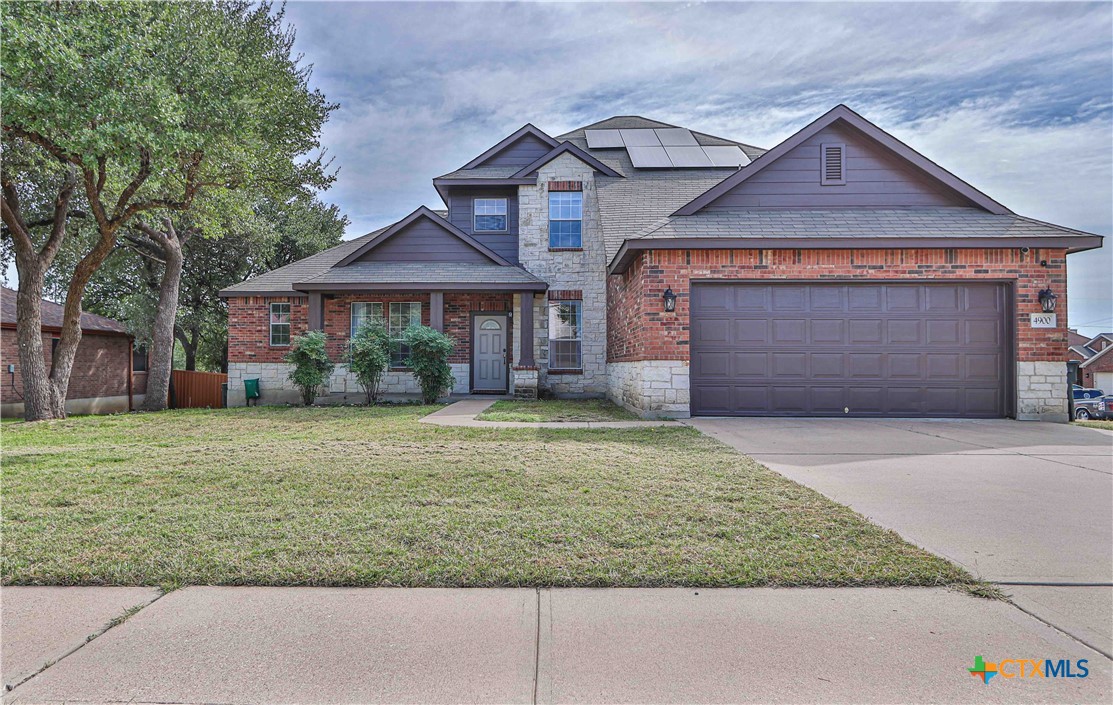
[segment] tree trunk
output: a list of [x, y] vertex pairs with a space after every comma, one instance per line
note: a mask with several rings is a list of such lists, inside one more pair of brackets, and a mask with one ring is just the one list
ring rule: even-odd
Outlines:
[[191, 371], [196, 371], [196, 360], [199, 334], [196, 327], [192, 328], [188, 336], [185, 331], [179, 326], [175, 326], [175, 339], [182, 347], [184, 354], [185, 369]]
[[55, 418], [51, 404], [51, 384], [46, 368], [42, 336], [41, 307], [44, 273], [38, 262], [21, 262], [17, 256], [17, 269], [19, 276], [19, 285], [17, 299], [17, 326], [18, 358], [23, 386], [24, 418], [28, 421]]
[[[76, 184], [76, 175], [71, 169], [65, 175], [54, 204], [54, 212], [50, 223], [51, 231], [41, 249], [36, 249], [30, 234], [30, 230], [22, 215], [18, 190], [14, 182], [6, 177], [1, 184], [0, 214], [12, 237], [19, 282], [17, 297], [17, 326], [18, 356], [23, 383], [24, 419], [30, 421], [65, 417], [65, 401], [70, 370], [61, 368], [66, 362], [66, 356], [53, 357], [49, 376], [46, 367], [42, 339], [41, 303], [45, 273], [51, 265], [65, 237], [69, 203]], [[85, 288], [81, 286], [76, 303], [71, 307], [73, 286], [68, 294], [59, 349], [66, 343], [75, 350], [80, 338], [80, 296]], [[71, 308], [77, 310], [77, 326], [69, 325]], [[79, 263], [79, 270], [93, 254], [101, 251], [98, 247]], [[67, 363], [72, 366], [72, 354]]]
[[142, 227], [143, 231], [159, 245], [163, 253], [164, 266], [159, 291], [158, 306], [153, 327], [146, 395], [140, 409], [144, 411], [161, 411], [167, 408], [175, 342], [175, 325], [183, 262], [181, 243], [169, 222], [166, 232], [153, 235], [154, 229]]

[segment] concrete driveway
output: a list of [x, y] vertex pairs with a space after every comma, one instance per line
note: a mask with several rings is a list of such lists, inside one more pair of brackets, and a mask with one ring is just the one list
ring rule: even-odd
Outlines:
[[856, 510], [912, 542], [962, 565], [979, 578], [998, 583], [1019, 607], [1108, 655], [1113, 654], [1113, 433], [1070, 425], [1012, 421], [694, 418], [690, 424], [790, 478]]

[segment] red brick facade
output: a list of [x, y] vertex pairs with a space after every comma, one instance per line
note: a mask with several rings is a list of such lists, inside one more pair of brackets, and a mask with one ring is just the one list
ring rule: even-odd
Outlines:
[[[73, 365], [66, 399], [88, 399], [128, 395], [128, 379], [131, 372], [131, 357], [132, 341], [130, 337], [122, 335], [105, 335], [86, 332], [82, 336]], [[5, 328], [0, 331], [0, 357], [3, 361], [3, 383], [0, 389], [0, 400], [4, 403], [18, 403], [22, 401], [23, 381], [19, 362], [17, 333], [15, 329]], [[53, 339], [57, 337], [56, 333], [44, 332], [42, 336], [45, 362], [48, 371], [52, 362]], [[15, 365], [15, 377], [7, 371], [7, 365]], [[146, 389], [132, 389], [133, 394], [143, 394]]]
[[[1113, 351], [1099, 356], [1092, 364], [1080, 369], [1081, 375], [1081, 380], [1080, 384], [1084, 387], [1089, 388], [1095, 387], [1094, 374], [1100, 372], [1113, 372]], [[1113, 394], [1113, 389], [1103, 389], [1108, 394]]]
[[[1066, 361], [1067, 346], [1066, 295], [1066, 255], [1063, 249], [1022, 252], [1017, 248], [1000, 249], [780, 250], [729, 249], [717, 250], [649, 250], [638, 257], [623, 274], [608, 277], [608, 361], [689, 360], [689, 297], [691, 279], [785, 280], [982, 280], [1014, 281], [1018, 361]], [[1049, 285], [1058, 298], [1058, 327], [1054, 329], [1032, 329], [1029, 324], [1029, 314], [1041, 311], [1037, 293]], [[678, 296], [675, 313], [664, 313], [662, 295], [669, 286]]]
[[[229, 321], [229, 362], [282, 362], [290, 346], [271, 346], [269, 334], [269, 304], [273, 302], [291, 302], [291, 336], [304, 334], [308, 327], [308, 299], [295, 297], [240, 297], [228, 299]], [[324, 330], [329, 339], [328, 346], [329, 355], [334, 362], [342, 363], [346, 355], [351, 323], [351, 305], [356, 302], [382, 302], [384, 315], [389, 315], [389, 303], [416, 302], [422, 304], [422, 325], [430, 325], [430, 293], [389, 293], [324, 295]], [[444, 298], [444, 332], [456, 339], [456, 346], [450, 359], [451, 363], [469, 363], [471, 352], [471, 313], [476, 312], [511, 312], [514, 295], [507, 293], [477, 293], [445, 293]]]

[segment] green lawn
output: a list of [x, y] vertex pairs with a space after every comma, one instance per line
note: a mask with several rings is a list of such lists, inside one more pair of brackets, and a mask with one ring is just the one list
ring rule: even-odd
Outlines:
[[605, 399], [524, 400], [500, 400], [479, 415], [479, 419], [489, 421], [537, 422], [574, 422], [639, 420], [638, 416]]
[[1074, 423], [1080, 426], [1109, 430], [1113, 430], [1113, 420], [1089, 420], [1087, 421], [1075, 421]]
[[642, 428], [626, 430], [561, 430], [444, 428], [416, 423], [431, 407], [410, 406], [390, 408], [266, 408], [173, 411], [3, 426], [3, 580], [5, 584], [159, 585], [169, 588], [186, 584], [478, 586], [578, 586], [933, 585], [971, 582], [962, 569], [906, 543], [896, 535], [689, 428]]

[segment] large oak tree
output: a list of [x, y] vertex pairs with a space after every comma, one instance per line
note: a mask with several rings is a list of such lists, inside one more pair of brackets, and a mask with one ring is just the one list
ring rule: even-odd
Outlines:
[[[117, 2], [0, 2], [3, 123], [2, 212], [6, 237], [11, 237], [19, 279], [17, 323], [27, 420], [63, 417], [70, 372], [80, 338], [81, 300], [88, 283], [127, 229], [139, 228], [171, 261], [182, 252], [180, 232], [165, 225], [206, 197], [232, 205], [238, 201], [225, 195], [244, 189], [284, 191], [302, 185], [325, 185], [330, 179], [318, 150], [320, 130], [334, 106], [309, 85], [310, 69], [292, 52], [293, 32], [270, 4], [226, 0], [201, 3]], [[86, 214], [96, 233], [75, 264], [67, 289], [62, 330], [49, 373], [43, 358], [40, 308], [44, 279], [66, 238], [70, 219]], [[156, 325], [150, 375], [157, 396], [169, 384], [177, 281], [167, 281], [169, 310]]]

